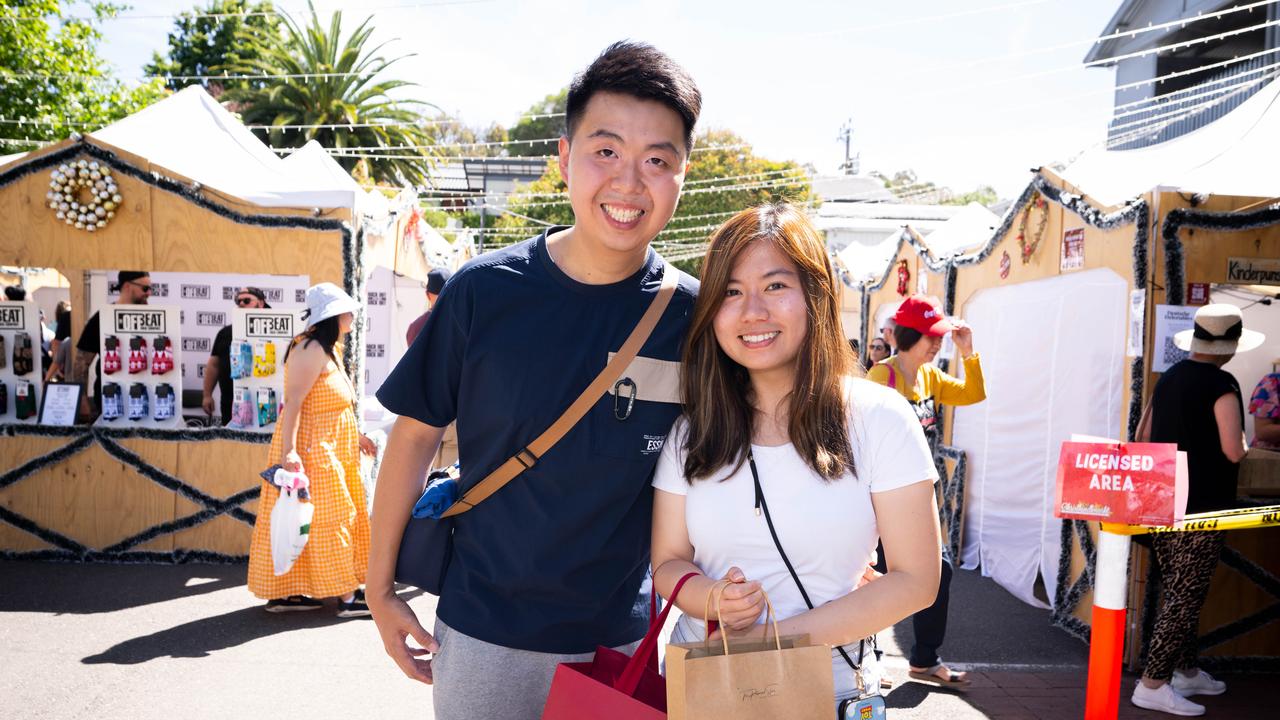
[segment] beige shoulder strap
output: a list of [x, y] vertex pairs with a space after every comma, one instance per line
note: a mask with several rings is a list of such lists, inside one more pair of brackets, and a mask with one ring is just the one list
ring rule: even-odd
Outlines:
[[525, 470], [531, 467], [567, 433], [623, 374], [652, 332], [668, 305], [677, 285], [679, 270], [666, 263], [660, 288], [647, 310], [620, 349], [607, 364], [605, 368], [557, 420], [543, 433], [460, 497], [441, 517], [451, 517], [470, 510]]

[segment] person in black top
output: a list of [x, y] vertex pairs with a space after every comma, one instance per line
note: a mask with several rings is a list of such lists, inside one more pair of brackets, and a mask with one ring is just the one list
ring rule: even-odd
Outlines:
[[[232, 326], [227, 324], [216, 334], [206, 366], [203, 381], [202, 407], [207, 415], [214, 416], [215, 406], [219, 411], [219, 424], [224, 425], [230, 423], [233, 401], [233, 385], [231, 375], [230, 351]], [[261, 289], [254, 287], [244, 287], [239, 290], [234, 298], [237, 307], [247, 309], [269, 308], [265, 294]], [[216, 407], [213, 392], [215, 385], [219, 388], [220, 394]]]
[[[1265, 339], [1261, 333], [1245, 330], [1240, 309], [1228, 304], [1210, 304], [1197, 310], [1193, 329], [1175, 334], [1174, 342], [1179, 348], [1190, 351], [1190, 356], [1168, 369], [1158, 381], [1137, 433], [1141, 442], [1174, 443], [1188, 455], [1188, 514], [1228, 509], [1236, 504], [1238, 462], [1246, 455], [1241, 391], [1233, 375], [1221, 369], [1236, 353], [1256, 348]], [[1180, 715], [1201, 715], [1205, 707], [1186, 699], [1193, 695], [1216, 695], [1225, 692], [1225, 684], [1197, 667], [1198, 620], [1226, 536], [1223, 531], [1154, 533], [1150, 541], [1160, 572], [1163, 598], [1154, 625], [1144, 674], [1130, 699], [1135, 706]]]
[[[85, 383], [90, 365], [98, 355], [101, 341], [99, 312], [94, 312], [82, 329], [77, 341], [71, 380]], [[117, 278], [119, 293], [115, 305], [142, 305], [147, 303], [152, 291], [151, 279], [148, 271], [119, 271]], [[101, 375], [99, 363], [94, 383], [93, 398], [100, 398], [101, 390]], [[82, 395], [82, 410], [85, 415], [90, 413], [87, 397]]]

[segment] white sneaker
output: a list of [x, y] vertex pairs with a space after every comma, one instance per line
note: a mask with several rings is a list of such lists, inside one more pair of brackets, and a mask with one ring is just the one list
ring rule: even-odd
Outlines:
[[1131, 699], [1132, 704], [1141, 708], [1184, 716], [1195, 716], [1204, 715], [1205, 707], [1189, 700], [1175, 692], [1171, 684], [1166, 683], [1154, 689], [1147, 687], [1138, 680]]
[[1195, 675], [1188, 677], [1182, 675], [1179, 671], [1175, 671], [1170, 684], [1176, 692], [1184, 697], [1190, 697], [1194, 695], [1203, 695], [1210, 696], [1223, 694], [1227, 688], [1225, 682], [1217, 680], [1204, 670], [1198, 668]]

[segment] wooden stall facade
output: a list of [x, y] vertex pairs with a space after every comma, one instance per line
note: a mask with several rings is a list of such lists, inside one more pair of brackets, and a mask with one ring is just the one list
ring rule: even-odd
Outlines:
[[[0, 264], [57, 269], [70, 281], [75, 328], [72, 343], [88, 315], [84, 272], [99, 269], [306, 275], [314, 282], [328, 281], [351, 289], [360, 271], [358, 250], [349, 209], [294, 210], [259, 207], [232, 197], [87, 136], [35, 151], [0, 168]], [[141, 558], [182, 560], [195, 550], [204, 559], [241, 557], [247, 552], [254, 499], [228, 504], [227, 499], [253, 494], [258, 472], [269, 464], [264, 440], [224, 430], [153, 431], [130, 436], [127, 429], [51, 428], [0, 425], [0, 553], [8, 557], [119, 558], [142, 552]], [[46, 204], [52, 170], [81, 158], [111, 166], [123, 201], [108, 224], [92, 233], [64, 224]]]

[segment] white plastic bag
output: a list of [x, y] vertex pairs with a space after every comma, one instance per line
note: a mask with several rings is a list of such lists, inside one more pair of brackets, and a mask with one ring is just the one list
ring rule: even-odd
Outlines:
[[307, 498], [307, 479], [305, 475], [289, 473], [281, 469], [276, 471], [276, 481], [280, 488], [280, 494], [271, 513], [271, 547], [275, 576], [287, 574], [304, 549], [309, 537], [314, 506]]

